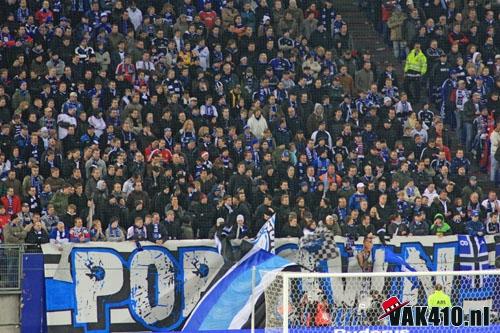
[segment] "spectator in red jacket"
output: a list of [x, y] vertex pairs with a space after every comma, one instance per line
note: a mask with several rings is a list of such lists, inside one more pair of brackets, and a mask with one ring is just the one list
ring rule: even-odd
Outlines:
[[125, 80], [130, 83], [134, 82], [135, 78], [136, 68], [135, 70], [135, 65], [132, 64], [132, 58], [129, 54], [124, 57], [124, 61], [117, 65], [116, 72], [115, 70], [116, 75], [123, 75]]
[[74, 227], [72, 227], [69, 231], [69, 238], [70, 242], [75, 243], [85, 243], [90, 241], [90, 233], [88, 229], [84, 226], [83, 225], [83, 221], [81, 217], [76, 217], [74, 221]]
[[43, 1], [42, 6], [42, 8], [35, 13], [35, 17], [36, 21], [40, 24], [46, 23], [49, 17], [52, 21], [54, 16], [52, 11], [50, 10], [49, 5], [49, 1]]
[[212, 6], [211, 2], [206, 2], [204, 6], [204, 10], [203, 11], [199, 13], [200, 18], [208, 30], [211, 30], [215, 24], [216, 18], [217, 18], [217, 14], [216, 12], [212, 10]]
[[456, 42], [458, 42], [459, 46], [462, 48], [466, 47], [469, 42], [469, 40], [465, 34], [461, 32], [461, 28], [460, 24], [455, 24], [453, 27], [452, 31], [448, 34], [448, 40], [450, 44], [451, 45], [452, 45]]
[[20, 197], [14, 194], [14, 189], [11, 187], [9, 187], [5, 196], [3, 196], [0, 200], [1, 203], [4, 207], [6, 211], [6, 214], [10, 216], [18, 214], [21, 210], [21, 201]]
[[4, 207], [2, 206], [0, 206], [0, 243], [4, 242], [3, 241], [3, 229], [10, 221], [10, 216], [6, 214], [6, 211]]

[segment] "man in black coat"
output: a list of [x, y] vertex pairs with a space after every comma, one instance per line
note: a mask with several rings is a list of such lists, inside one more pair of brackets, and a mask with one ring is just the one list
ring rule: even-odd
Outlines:
[[152, 200], [152, 212], [157, 212], [159, 213], [162, 220], [165, 216], [165, 207], [170, 201], [172, 194], [169, 186], [165, 186], [163, 190], [160, 192], [156, 193]]
[[29, 245], [29, 247], [39, 250], [41, 249], [41, 245], [49, 242], [49, 236], [46, 230], [42, 227], [42, 223], [40, 221], [36, 221], [27, 226], [25, 229], [27, 233], [25, 240], [25, 243]]
[[251, 197], [252, 191], [251, 193], [252, 186], [250, 178], [245, 174], [246, 168], [244, 163], [239, 163], [237, 167], [237, 173], [232, 176], [229, 181], [228, 188], [228, 192], [232, 195], [236, 194], [238, 189], [243, 189], [247, 197]]
[[332, 48], [332, 39], [328, 32], [323, 24], [319, 24], [319, 25], [316, 30], [311, 33], [310, 40], [310, 45], [313, 47], [321, 46], [328, 50]]
[[147, 228], [147, 239], [152, 242], [158, 244], [163, 244], [168, 238], [167, 230], [166, 228], [160, 220], [160, 215], [157, 213], [153, 213], [152, 217], [152, 221], [150, 224], [146, 226]]
[[214, 205], [208, 201], [208, 197], [204, 194], [200, 197], [200, 202], [193, 202], [191, 209], [194, 215], [193, 225], [192, 225], [194, 237], [196, 239], [208, 239], [208, 234], [210, 230], [213, 226], [215, 222], [216, 210]]

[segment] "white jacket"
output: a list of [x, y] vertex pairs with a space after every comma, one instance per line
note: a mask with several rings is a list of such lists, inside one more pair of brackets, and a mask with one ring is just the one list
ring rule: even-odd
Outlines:
[[428, 191], [427, 187], [422, 195], [428, 197], [429, 201], [428, 202], [428, 206], [430, 207], [434, 201], [434, 199], [439, 197], [439, 195], [435, 189], [433, 192]]
[[491, 154], [494, 155], [499, 147], [500, 145], [500, 133], [496, 131], [493, 131], [490, 136], [491, 148]]
[[263, 116], [261, 115], [259, 119], [255, 118], [255, 116], [253, 115], [248, 119], [247, 124], [250, 128], [251, 132], [259, 139], [263, 138], [263, 133], [268, 127], [267, 122]]
[[90, 125], [92, 125], [95, 129], [95, 135], [98, 137], [100, 137], [103, 133], [106, 128], [106, 124], [103, 118], [98, 118], [94, 115], [90, 117], [88, 121]]
[[[77, 122], [76, 118], [64, 113], [62, 113], [58, 115], [57, 122], [58, 124], [65, 123], [76, 126]], [[58, 138], [61, 140], [65, 138], [67, 136], [68, 132], [67, 128], [60, 126], [58, 128]]]
[[140, 9], [136, 8], [135, 11], [130, 8], [131, 7], [127, 8], [127, 11], [129, 15], [130, 20], [133, 25], [135, 30], [137, 30], [140, 25], [142, 24], [143, 18], [142, 12]]
[[200, 66], [205, 70], [207, 70], [209, 68], [210, 60], [210, 52], [208, 48], [208, 47], [205, 46], [205, 47], [201, 49], [198, 47], [196, 48], [199, 54]]

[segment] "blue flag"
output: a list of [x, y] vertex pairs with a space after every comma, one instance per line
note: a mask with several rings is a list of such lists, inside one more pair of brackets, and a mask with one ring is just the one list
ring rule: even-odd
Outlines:
[[275, 221], [276, 215], [274, 215], [262, 226], [257, 235], [254, 239], [249, 241], [253, 246], [275, 254]]
[[258, 299], [267, 287], [275, 278], [275, 274], [281, 271], [287, 267], [295, 265], [291, 262], [283, 258], [261, 249], [255, 247], [225, 273], [210, 289], [198, 303], [185, 324], [183, 331], [225, 330], [230, 329], [241, 329], [245, 323], [249, 320], [253, 306], [252, 301], [252, 267], [255, 267], [257, 274], [256, 274], [254, 294], [254, 302]]
[[[459, 253], [460, 271], [486, 270], [490, 269], [488, 247], [485, 238], [482, 236], [458, 235], [459, 249]], [[462, 282], [469, 288], [479, 288], [483, 286], [484, 276], [477, 277], [473, 280], [471, 276], [465, 277], [465, 275]]]

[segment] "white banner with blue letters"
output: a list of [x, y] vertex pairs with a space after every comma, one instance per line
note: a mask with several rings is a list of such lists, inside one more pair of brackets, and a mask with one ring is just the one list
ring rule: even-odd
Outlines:
[[[135, 332], [180, 330], [225, 263], [213, 240], [169, 241], [164, 247], [143, 241], [141, 249], [132, 242], [115, 243], [103, 242], [70, 245], [62, 251], [50, 244], [43, 245], [45, 277], [46, 307], [48, 332]], [[375, 242], [373, 257], [375, 271], [400, 270], [394, 256], [404, 260], [405, 268], [417, 271], [449, 271], [459, 268], [459, 244], [457, 236], [436, 237], [429, 236], [417, 238], [395, 237], [387, 245], [391, 255], [386, 254], [387, 249]], [[342, 256], [321, 263], [318, 270], [334, 272], [347, 271], [354, 272], [358, 269], [344, 249], [345, 240], [341, 237], [335, 237]], [[294, 263], [298, 239], [276, 239], [276, 254]], [[488, 250], [489, 262], [493, 265], [495, 258], [495, 245], [493, 237], [485, 237]], [[357, 295], [332, 285], [334, 297], [346, 299]], [[362, 247], [361, 240], [355, 246]], [[411, 299], [411, 295], [405, 295], [405, 299]], [[452, 286], [443, 282], [443, 286]]]

